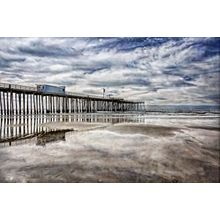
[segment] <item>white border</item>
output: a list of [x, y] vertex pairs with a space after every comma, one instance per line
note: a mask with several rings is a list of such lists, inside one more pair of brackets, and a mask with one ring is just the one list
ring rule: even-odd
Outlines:
[[206, 36], [220, 36], [219, 25], [220, 15], [219, 11], [220, 5], [220, 0], [186, 0], [182, 1], [174, 0], [115, 0], [108, 1], [102, 0], [10, 0], [1, 0], [0, 5], [0, 36], [10, 36], [19, 37], [23, 36], [30, 37], [59, 37], [88, 36], [92, 37], [101, 36], [109, 37], [126, 36], [134, 36], [138, 37], [155, 36], [163, 37], [170, 36], [201, 37]]
[[180, 220], [193, 219], [216, 219], [219, 215], [219, 203], [220, 193], [218, 184], [1, 184], [0, 189], [1, 198], [0, 202], [1, 212], [1, 218], [5, 220], [12, 219], [32, 220], [47, 219], [94, 219], [99, 220], [126, 219], [167, 219], [171, 220], [176, 219]]
[[[206, 36], [213, 37], [220, 36], [219, 20], [220, 21], [219, 0], [186, 0], [182, 1], [174, 0], [113, 0], [109, 1], [101, 0], [20, 0], [0, 0], [0, 37], [7, 37], [76, 37], [87, 36], [91, 37], [102, 36], [108, 37], [112, 36], [116, 37], [133, 36], [139, 37], [154, 36], [165, 37], [169, 36], [202, 37]], [[1, 219], [29, 219], [97, 219], [162, 219], [201, 219], [216, 219], [219, 215], [219, 203], [220, 193], [219, 184], [0, 184], [0, 201]]]

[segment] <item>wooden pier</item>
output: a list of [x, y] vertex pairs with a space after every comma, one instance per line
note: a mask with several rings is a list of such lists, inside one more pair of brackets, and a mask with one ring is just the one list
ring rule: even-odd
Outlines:
[[108, 98], [97, 96], [93, 96], [75, 93], [67, 92], [64, 94], [57, 94], [45, 93], [38, 91], [36, 87], [23, 86], [11, 84], [0, 83], [0, 115], [12, 116], [15, 115], [27, 115], [31, 114], [34, 115], [38, 114], [57, 113], [89, 113], [102, 111], [111, 112], [139, 111], [144, 110], [144, 102], [139, 102], [131, 101], [118, 98]]

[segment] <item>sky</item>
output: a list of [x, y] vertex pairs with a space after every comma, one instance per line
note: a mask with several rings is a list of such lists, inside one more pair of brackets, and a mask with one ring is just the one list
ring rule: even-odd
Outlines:
[[67, 91], [95, 95], [102, 95], [104, 87], [108, 96], [125, 98], [130, 100], [143, 101], [147, 104], [216, 104], [220, 104], [220, 95], [219, 91], [220, 83], [220, 38], [0, 38], [0, 82], [34, 86], [38, 84], [65, 85]]

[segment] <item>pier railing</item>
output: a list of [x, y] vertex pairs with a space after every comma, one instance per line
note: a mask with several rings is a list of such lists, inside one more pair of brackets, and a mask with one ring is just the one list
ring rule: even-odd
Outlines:
[[9, 89], [13, 89], [25, 91], [37, 91], [37, 88], [33, 87], [20, 85], [14, 84], [12, 84], [0, 83], [0, 87], [2, 88]]
[[[9, 89], [13, 89], [23, 91], [28, 91], [37, 92], [37, 88], [36, 87], [26, 86], [14, 84], [0, 83], [0, 88]], [[81, 93], [73, 92], [65, 92], [65, 95], [73, 96], [77, 96], [81, 98], [94, 98], [92, 99], [96, 98], [99, 99], [104, 98], [102, 99], [117, 100], [123, 100], [123, 98], [119, 97], [110, 97], [106, 96], [103, 98], [102, 96], [94, 95], [90, 95]]]

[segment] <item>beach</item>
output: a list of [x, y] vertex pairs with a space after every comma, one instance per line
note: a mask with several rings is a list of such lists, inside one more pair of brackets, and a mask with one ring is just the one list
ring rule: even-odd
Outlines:
[[[54, 120], [50, 117], [37, 124], [39, 132], [32, 136], [30, 134], [23, 138], [15, 139], [10, 143], [7, 141], [0, 143], [0, 182], [114, 182], [140, 182], [144, 183], [153, 182], [220, 182], [220, 144], [219, 140], [220, 134], [219, 118], [218, 115], [193, 115], [175, 114], [149, 115], [143, 114], [139, 115], [135, 114], [125, 115], [116, 114], [104, 115], [97, 115], [92, 114], [82, 116], [69, 116], [64, 121], [60, 120]], [[28, 123], [17, 124], [18, 129]], [[8, 127], [13, 127], [9, 123]]]

